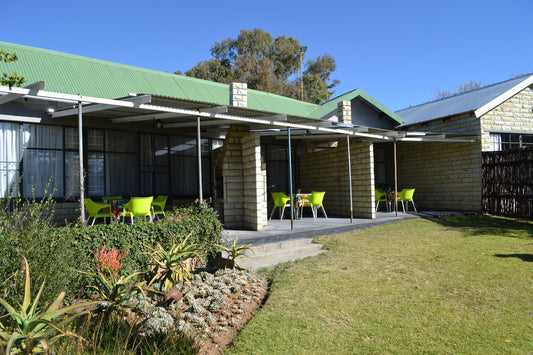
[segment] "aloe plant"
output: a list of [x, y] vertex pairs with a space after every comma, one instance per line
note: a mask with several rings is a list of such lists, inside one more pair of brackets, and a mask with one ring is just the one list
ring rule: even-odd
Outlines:
[[229, 262], [232, 266], [232, 268], [240, 268], [236, 263], [236, 259], [243, 257], [250, 257], [245, 254], [246, 250], [250, 250], [254, 253], [253, 249], [251, 248], [251, 244], [241, 245], [238, 244], [238, 236], [236, 235], [235, 239], [232, 244], [229, 248], [223, 245], [218, 245], [219, 248], [228, 253], [228, 257], [226, 263], [226, 268]]
[[127, 256], [127, 253], [123, 253], [115, 249], [106, 250], [105, 245], [94, 255], [96, 263], [95, 272], [91, 272], [79, 271], [82, 273], [91, 276], [95, 279], [95, 285], [87, 286], [96, 290], [99, 294], [103, 301], [107, 302], [111, 307], [111, 309], [118, 309], [124, 306], [124, 302], [132, 295], [133, 291], [138, 290], [144, 295], [144, 282], [135, 282], [135, 278], [143, 272], [135, 272], [126, 276], [120, 276], [119, 273], [123, 265], [121, 261]]
[[187, 242], [192, 232], [179, 242], [174, 241], [169, 249], [165, 249], [160, 243], [157, 243], [155, 248], [148, 247], [150, 250], [151, 264], [154, 268], [155, 275], [150, 282], [150, 285], [157, 281], [163, 282], [165, 292], [174, 287], [179, 283], [183, 283], [191, 278], [191, 273], [187, 261], [203, 255], [200, 253], [201, 247], [199, 244], [191, 244]]
[[30, 268], [26, 258], [21, 253], [25, 266], [25, 282], [23, 302], [18, 309], [10, 304], [2, 298], [0, 298], [0, 303], [10, 316], [11, 322], [9, 322], [9, 318], [0, 318], [0, 341], [5, 350], [5, 354], [10, 354], [40, 352], [48, 352], [51, 344], [61, 337], [66, 336], [77, 336], [76, 334], [62, 330], [62, 327], [83, 313], [78, 313], [59, 320], [57, 319], [69, 312], [94, 304], [96, 302], [86, 302], [60, 308], [64, 300], [65, 292], [61, 292], [54, 302], [44, 311], [37, 306], [46, 282], [43, 282], [32, 303], [31, 290]]

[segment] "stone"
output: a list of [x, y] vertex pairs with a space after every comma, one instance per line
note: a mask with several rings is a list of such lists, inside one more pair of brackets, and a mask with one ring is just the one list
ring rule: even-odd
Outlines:
[[164, 299], [164, 305], [167, 307], [174, 303], [179, 301], [183, 296], [183, 294], [180, 290], [176, 289], [171, 289], [165, 294]]

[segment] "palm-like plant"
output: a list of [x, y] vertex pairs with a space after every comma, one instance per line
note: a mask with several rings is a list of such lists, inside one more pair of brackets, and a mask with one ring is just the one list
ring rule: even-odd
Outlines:
[[251, 248], [251, 244], [241, 245], [238, 244], [238, 236], [236, 235], [235, 239], [232, 244], [230, 248], [223, 245], [218, 245], [219, 248], [228, 253], [228, 257], [226, 263], [226, 268], [229, 263], [234, 268], [240, 268], [236, 263], [236, 259], [243, 257], [248, 257], [250, 256], [245, 254], [246, 250], [250, 250], [254, 253], [253, 249]]
[[30, 269], [26, 258], [21, 254], [25, 264], [25, 284], [23, 304], [17, 309], [11, 305], [4, 299], [0, 298], [0, 303], [7, 312], [11, 319], [10, 323], [8, 318], [0, 319], [0, 343], [5, 349], [5, 354], [10, 354], [40, 352], [48, 352], [51, 344], [61, 337], [66, 336], [73, 336], [80, 337], [75, 334], [60, 329], [65, 325], [83, 313], [75, 314], [56, 322], [59, 317], [74, 310], [94, 304], [96, 302], [89, 302], [81, 303], [62, 308], [61, 307], [66, 292], [61, 292], [54, 302], [44, 311], [38, 308], [38, 303], [46, 282], [43, 282], [35, 298], [32, 303], [31, 290]]
[[165, 292], [174, 287], [179, 283], [183, 283], [191, 278], [191, 273], [187, 261], [204, 255], [200, 251], [202, 247], [198, 244], [191, 244], [187, 242], [192, 232], [178, 243], [175, 238], [169, 249], [165, 249], [160, 243], [156, 243], [156, 248], [148, 247], [150, 250], [151, 264], [154, 268], [154, 276], [149, 284], [151, 285], [156, 281], [162, 282], [164, 286]]

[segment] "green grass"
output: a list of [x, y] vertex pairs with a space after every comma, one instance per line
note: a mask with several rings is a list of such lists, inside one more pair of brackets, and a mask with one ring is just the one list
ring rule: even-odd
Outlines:
[[263, 308], [246, 326], [235, 340], [228, 353], [300, 354], [304, 353], [329, 354], [378, 353], [411, 354], [516, 354], [533, 353], [533, 224], [513, 221], [508, 219], [474, 216], [427, 220], [419, 219], [400, 222], [348, 233], [323, 237], [317, 239], [330, 251], [320, 256], [281, 266], [273, 270], [271, 293]]

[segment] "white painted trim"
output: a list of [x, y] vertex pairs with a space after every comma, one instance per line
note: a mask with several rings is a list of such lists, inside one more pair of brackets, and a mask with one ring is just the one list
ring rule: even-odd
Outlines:
[[0, 114], [0, 121], [25, 122], [23, 123], [41, 123], [42, 119], [41, 117], [25, 116], [18, 116], [10, 115]]
[[510, 98], [515, 95], [529, 86], [533, 85], [533, 75], [526, 79], [507, 91], [497, 97], [481, 107], [474, 111], [476, 118], [480, 117], [499, 105]]
[[[0, 105], [4, 104], [8, 102], [12, 101], [24, 96], [25, 95], [13, 93], [8, 93], [0, 97]], [[26, 89], [35, 90], [39, 91], [45, 88], [45, 82], [43, 81], [38, 81], [23, 87]]]
[[212, 113], [227, 113], [228, 111], [228, 106], [222, 105], [220, 106], [211, 107], [199, 108], [198, 111], [200, 111]]
[[[137, 96], [125, 98], [117, 100], [123, 102], [132, 102], [137, 104], [150, 103], [151, 101], [151, 95], [140, 95], [142, 96]], [[96, 104], [92, 105], [83, 107], [83, 112], [84, 114], [88, 113], [93, 112], [112, 109], [119, 106], [112, 106], [105, 104]], [[78, 108], [71, 108], [73, 109], [68, 109], [56, 111], [51, 114], [51, 117], [54, 118], [76, 115], [78, 112]]]
[[[215, 120], [205, 121], [200, 122], [202, 127], [209, 126], [218, 126], [234, 124], [240, 122], [234, 121], [219, 119]], [[196, 127], [198, 123], [191, 121], [191, 122], [187, 122], [173, 123], [165, 124], [164, 123], [163, 128], [179, 128]]]
[[39, 91], [24, 88], [0, 86], [0, 94], [19, 94], [24, 97], [35, 99], [65, 102], [71, 102], [75, 104], [81, 101], [83, 105], [90, 104], [102, 104], [119, 107], [138, 108], [138, 103], [111, 99], [107, 99], [80, 95], [76, 95], [53, 92], [39, 90]]
[[133, 116], [116, 118], [111, 120], [112, 123], [122, 123], [135, 122], [148, 121], [160, 119], [176, 118], [177, 117], [189, 116], [189, 115], [164, 112], [165, 113], [160, 113], [146, 114]]

